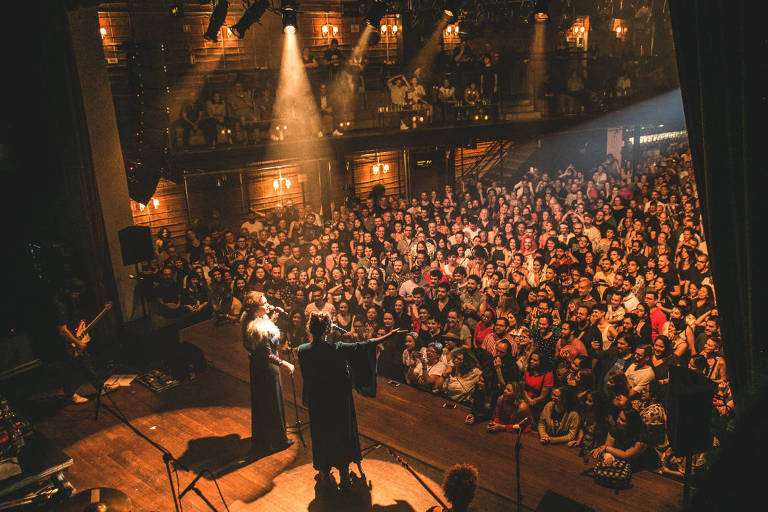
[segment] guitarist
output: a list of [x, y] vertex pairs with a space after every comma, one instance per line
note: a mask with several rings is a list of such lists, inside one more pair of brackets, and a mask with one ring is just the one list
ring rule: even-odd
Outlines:
[[78, 325], [84, 318], [81, 300], [85, 285], [79, 278], [73, 278], [64, 285], [54, 302], [54, 310], [56, 331], [58, 336], [57, 345], [64, 361], [60, 376], [65, 397], [69, 403], [78, 404], [85, 403], [89, 399], [76, 392], [78, 386], [84, 379], [96, 386], [100, 381], [90, 356], [85, 349], [90, 339], [89, 333], [79, 338], [76, 334]]

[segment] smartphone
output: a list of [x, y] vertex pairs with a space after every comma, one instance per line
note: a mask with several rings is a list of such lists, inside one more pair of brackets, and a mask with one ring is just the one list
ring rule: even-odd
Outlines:
[[445, 403], [443, 403], [442, 407], [448, 409], [454, 409], [456, 408], [456, 404], [455, 403], [451, 403], [447, 402]]
[[391, 380], [387, 382], [390, 386], [395, 387], [395, 388], [400, 386], [401, 385], [400, 383], [396, 381]]

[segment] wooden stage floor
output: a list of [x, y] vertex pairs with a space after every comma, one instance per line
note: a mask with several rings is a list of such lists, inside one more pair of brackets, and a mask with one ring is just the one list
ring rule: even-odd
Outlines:
[[[297, 441], [291, 448], [247, 464], [237, 464], [249, 434], [248, 360], [239, 340], [239, 329], [233, 325], [216, 327], [209, 321], [182, 330], [181, 339], [202, 347], [211, 367], [194, 381], [156, 395], [137, 383], [112, 394], [112, 399], [137, 427], [162, 444], [191, 469], [209, 468], [221, 475], [218, 481], [230, 510], [331, 511], [423, 511], [435, 502], [383, 448], [372, 450], [362, 464], [372, 488], [370, 492], [358, 485], [355, 500], [346, 499], [343, 505], [332, 497], [316, 497], [313, 487], [310, 446], [304, 447]], [[483, 512], [515, 510], [514, 435], [502, 433], [488, 434], [481, 424], [470, 427], [463, 424], [466, 409], [443, 409], [444, 400], [403, 385], [395, 388], [381, 381], [376, 399], [355, 395], [362, 447], [383, 443], [403, 454], [421, 476], [438, 492], [443, 470], [460, 461], [478, 466], [481, 487], [475, 502]], [[52, 410], [35, 424], [76, 461], [68, 473], [77, 489], [102, 486], [120, 488], [131, 497], [137, 511], [172, 511], [165, 466], [156, 451], [103, 411], [96, 423], [92, 403]], [[580, 475], [587, 467], [572, 448], [540, 445], [534, 434], [524, 434], [521, 456], [523, 509], [534, 510], [548, 489], [601, 511], [679, 511], [683, 488], [679, 483], [649, 472], [634, 474], [631, 489], [618, 492], [595, 485], [591, 478]], [[224, 509], [212, 481], [203, 478], [198, 486], [220, 511]], [[290, 380], [285, 374], [283, 381], [289, 423], [294, 419]], [[184, 510], [208, 510], [196, 495], [184, 497]], [[180, 472], [182, 489], [195, 473]], [[297, 397], [301, 391], [301, 378], [296, 372]], [[306, 411], [300, 407], [299, 414], [306, 422]], [[309, 429], [304, 427], [304, 436], [309, 444]]]

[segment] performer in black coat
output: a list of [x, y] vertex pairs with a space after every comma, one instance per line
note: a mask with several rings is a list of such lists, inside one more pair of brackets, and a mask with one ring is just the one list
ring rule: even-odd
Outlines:
[[294, 440], [287, 438], [285, 412], [279, 366], [285, 366], [292, 375], [295, 366], [277, 357], [280, 331], [268, 316], [266, 299], [260, 292], [251, 292], [246, 299], [246, 308], [241, 317], [241, 333], [244, 346], [249, 353], [250, 367], [252, 444], [255, 452], [264, 453], [274, 453], [292, 445]]
[[361, 394], [374, 397], [376, 393], [376, 352], [378, 344], [394, 335], [403, 334], [405, 330], [395, 329], [381, 337], [355, 343], [330, 343], [327, 338], [332, 323], [328, 313], [311, 313], [307, 326], [313, 342], [299, 346], [298, 357], [303, 377], [303, 402], [309, 409], [313, 456], [313, 466], [318, 472], [317, 481], [326, 484], [331, 482], [330, 470], [333, 466], [339, 470], [342, 488], [349, 487], [349, 462], [356, 462], [360, 470], [361, 455], [352, 389], [353, 385]]

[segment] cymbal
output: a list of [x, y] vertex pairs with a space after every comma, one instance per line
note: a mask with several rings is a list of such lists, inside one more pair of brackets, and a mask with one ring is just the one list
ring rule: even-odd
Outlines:
[[56, 512], [132, 512], [132, 504], [130, 498], [120, 490], [105, 487], [103, 488], [94, 488], [82, 491], [76, 494], [56, 508]]

